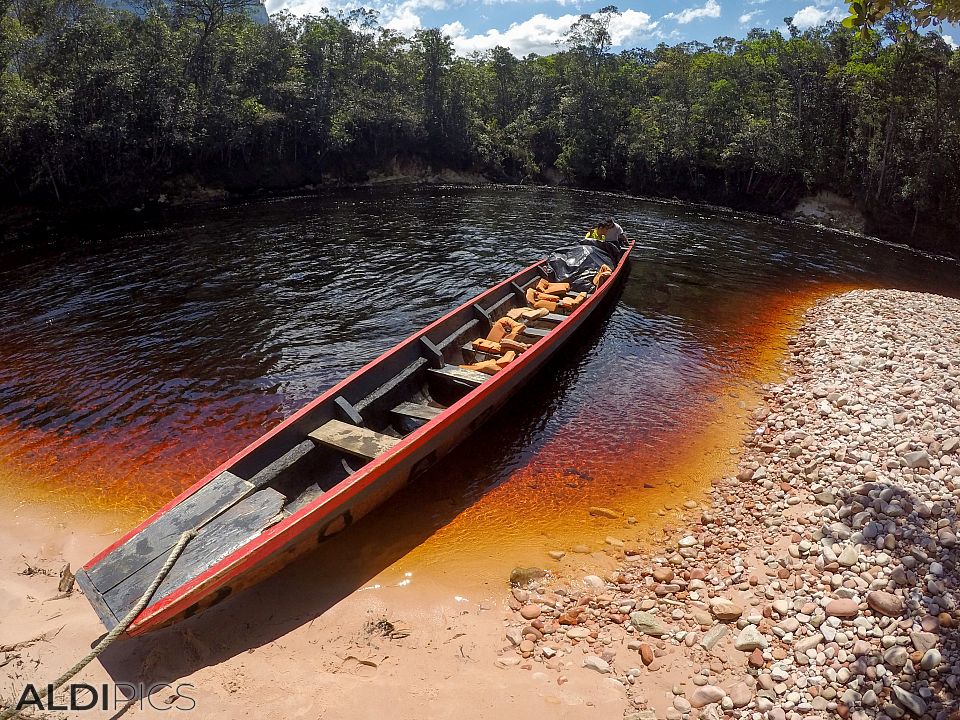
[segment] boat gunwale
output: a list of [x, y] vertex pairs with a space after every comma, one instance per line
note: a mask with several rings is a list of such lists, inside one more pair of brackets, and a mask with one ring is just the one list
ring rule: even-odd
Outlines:
[[[447, 422], [465, 413], [491, 395], [507, 378], [518, 374], [532, 362], [531, 358], [550, 355], [558, 344], [565, 340], [578, 317], [588, 315], [615, 284], [627, 262], [635, 243], [630, 242], [608, 280], [559, 323], [553, 331], [484, 383], [472, 389], [432, 419], [404, 437], [389, 450], [366, 464], [308, 503], [179, 587], [173, 592], [146, 607], [127, 630], [127, 634], [135, 635], [154, 628], [153, 619], [160, 615], [175, 617], [199, 599], [191, 596], [197, 588], [218, 576], [235, 576], [238, 570], [254, 565], [321, 521], [326, 515], [335, 516], [330, 511], [348, 501], [367, 488], [377, 479], [404, 460], [418, 447], [440, 433]], [[167, 503], [153, 514], [86, 563], [82, 569], [87, 571], [188, 497], [278, 434], [325, 402], [332, 401], [345, 387], [389, 356], [418, 341], [427, 333], [485, 297], [508, 285], [524, 274], [535, 270], [544, 262], [542, 258], [463, 303], [379, 355], [345, 378], [237, 453]]]

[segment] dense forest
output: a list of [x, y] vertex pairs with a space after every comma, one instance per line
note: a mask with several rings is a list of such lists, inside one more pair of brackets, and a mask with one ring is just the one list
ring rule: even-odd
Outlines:
[[261, 25], [230, 8], [243, 0], [157, 0], [141, 14], [109, 10], [92, 0], [0, 0], [0, 189], [5, 207], [118, 207], [142, 202], [189, 182], [236, 191], [289, 187], [325, 181], [355, 182], [398, 162], [481, 172], [493, 180], [561, 182], [652, 195], [685, 197], [776, 213], [810, 190], [829, 189], [856, 200], [878, 229], [897, 240], [960, 238], [960, 54], [936, 35], [917, 35], [892, 44], [880, 31], [852, 32], [835, 23], [801, 32], [790, 23], [787, 35], [755, 29], [744, 38], [611, 52], [607, 26], [613, 7], [579, 20], [553, 55], [516, 58], [505, 48], [462, 58], [439, 30], [422, 30], [410, 39], [381, 27], [372, 11], [302, 17], [279, 13]]

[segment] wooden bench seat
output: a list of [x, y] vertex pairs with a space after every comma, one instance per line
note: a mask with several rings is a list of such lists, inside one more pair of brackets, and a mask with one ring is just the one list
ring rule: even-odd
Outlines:
[[522, 335], [534, 338], [540, 338], [545, 337], [550, 334], [551, 330], [547, 329], [533, 328], [527, 328], [522, 334]]
[[434, 376], [460, 384], [475, 387], [480, 385], [488, 380], [492, 376], [479, 372], [462, 368], [452, 365], [446, 365], [442, 368], [430, 368], [429, 371]]
[[400, 439], [387, 435], [336, 420], [331, 420], [320, 427], [309, 433], [308, 437], [318, 444], [345, 452], [356, 457], [371, 460], [393, 447]]
[[398, 415], [419, 420], [429, 421], [441, 413], [445, 409], [419, 403], [407, 402], [403, 402], [393, 408], [391, 412]]

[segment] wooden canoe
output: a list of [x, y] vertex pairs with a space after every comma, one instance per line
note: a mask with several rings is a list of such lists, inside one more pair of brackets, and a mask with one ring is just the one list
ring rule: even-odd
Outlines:
[[531, 346], [493, 376], [460, 368], [485, 357], [470, 350], [472, 339], [486, 336], [492, 324], [512, 309], [527, 307], [526, 290], [542, 279], [537, 262], [486, 291], [410, 337], [342, 381], [194, 484], [89, 562], [77, 574], [78, 583], [108, 630], [116, 626], [132, 609], [158, 573], [183, 531], [199, 530], [143, 610], [126, 631], [132, 637], [186, 618], [261, 580], [369, 512], [466, 437], [517, 391], [616, 291], [628, 274], [630, 245], [609, 277], [568, 314], [558, 311], [530, 324], [519, 339]]

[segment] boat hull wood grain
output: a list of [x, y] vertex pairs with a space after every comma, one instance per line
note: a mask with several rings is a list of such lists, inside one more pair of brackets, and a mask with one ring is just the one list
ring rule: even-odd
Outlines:
[[628, 273], [630, 247], [623, 255], [610, 277], [567, 315], [558, 311], [531, 323], [522, 339], [531, 346], [493, 376], [459, 367], [487, 357], [470, 351], [472, 339], [485, 336], [494, 322], [513, 309], [527, 307], [525, 292], [542, 278], [536, 263], [493, 287], [414, 334], [314, 400], [165, 505], [143, 523], [89, 561], [77, 574], [78, 583], [108, 630], [120, 623], [158, 572], [182, 532], [193, 528], [199, 531], [148, 604], [126, 631], [136, 636], [190, 616], [263, 579], [364, 516], [467, 437], [520, 389], [601, 307], [614, 298]]

